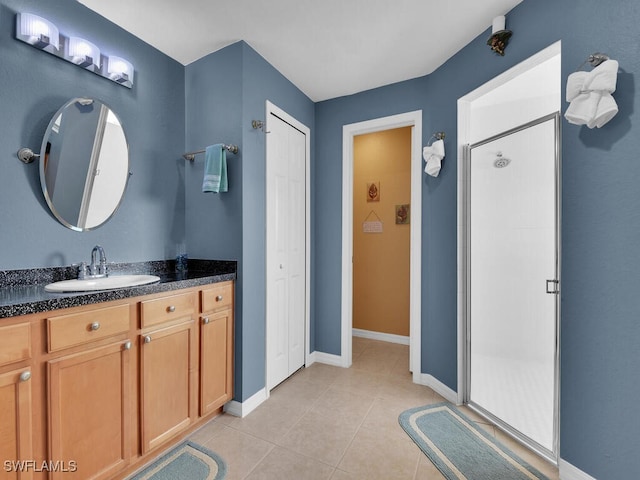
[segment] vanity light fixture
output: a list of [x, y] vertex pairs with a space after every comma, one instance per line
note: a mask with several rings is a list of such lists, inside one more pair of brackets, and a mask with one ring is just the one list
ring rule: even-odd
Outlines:
[[91, 41], [78, 37], [63, 35], [53, 23], [46, 19], [30, 13], [19, 12], [16, 16], [16, 38], [36, 48], [44, 51], [128, 88], [132, 88], [134, 79], [134, 67], [129, 61], [117, 56], [107, 56]]
[[109, 78], [114, 81], [129, 87], [130, 89], [133, 82], [134, 69], [132, 64], [123, 58], [115, 56], [110, 56], [107, 60], [107, 73]]
[[79, 66], [94, 71], [99, 70], [101, 65], [101, 58], [100, 49], [94, 44], [84, 39], [77, 37], [70, 37], [68, 43], [68, 50], [66, 55], [66, 59]]
[[17, 16], [16, 34], [17, 38], [39, 49], [47, 51], [55, 54], [59, 49], [59, 30], [53, 23], [46, 19], [30, 13], [19, 13]]

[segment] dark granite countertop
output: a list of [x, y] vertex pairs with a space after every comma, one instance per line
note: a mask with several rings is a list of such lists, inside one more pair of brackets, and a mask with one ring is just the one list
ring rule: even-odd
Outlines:
[[175, 290], [236, 279], [237, 262], [233, 261], [203, 260], [189, 259], [187, 272], [175, 273], [175, 260], [132, 263], [109, 263], [110, 274], [148, 274], [160, 276], [160, 282], [141, 286], [89, 292], [65, 293], [51, 293], [44, 290], [45, 285], [53, 282], [76, 278], [77, 272], [76, 267], [58, 267], [37, 269], [0, 271], [0, 318], [4, 318], [78, 306], [86, 305]]

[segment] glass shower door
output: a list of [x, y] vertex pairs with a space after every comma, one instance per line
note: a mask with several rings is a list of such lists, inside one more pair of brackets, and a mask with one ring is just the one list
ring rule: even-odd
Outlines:
[[468, 255], [467, 262], [468, 294], [467, 301], [469, 342], [468, 349], [468, 396], [469, 404], [542, 452], [554, 458], [556, 450], [557, 413], [557, 341], [558, 217], [558, 118], [553, 115], [473, 145], [468, 149]]

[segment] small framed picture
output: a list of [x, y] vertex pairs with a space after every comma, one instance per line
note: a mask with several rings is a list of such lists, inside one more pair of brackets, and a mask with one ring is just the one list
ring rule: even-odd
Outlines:
[[375, 182], [371, 183], [367, 183], [367, 202], [379, 202], [380, 200], [380, 182]]
[[410, 224], [410, 204], [403, 204], [401, 205], [395, 205], [395, 224]]

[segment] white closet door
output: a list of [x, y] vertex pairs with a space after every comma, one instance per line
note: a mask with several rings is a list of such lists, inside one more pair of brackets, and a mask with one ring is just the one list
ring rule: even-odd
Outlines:
[[304, 134], [276, 116], [271, 114], [267, 144], [267, 388], [272, 389], [305, 364], [305, 306], [307, 300], [305, 294], [305, 197], [306, 138]]

